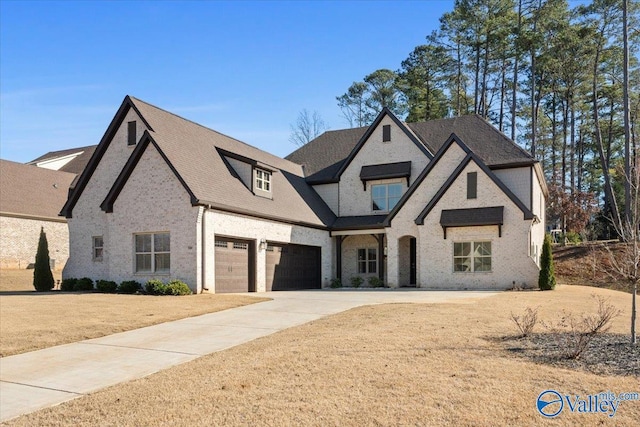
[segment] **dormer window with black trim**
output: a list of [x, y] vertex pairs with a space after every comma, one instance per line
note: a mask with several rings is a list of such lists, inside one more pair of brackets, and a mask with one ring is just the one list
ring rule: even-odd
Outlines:
[[267, 192], [271, 192], [271, 173], [260, 169], [255, 169], [255, 189]]
[[127, 138], [127, 142], [128, 146], [132, 146], [136, 145], [137, 141], [136, 134], [137, 131], [136, 126], [136, 121], [129, 121], [127, 131], [128, 131]]
[[390, 142], [391, 140], [391, 126], [389, 125], [383, 125], [383, 137], [382, 141], [385, 142]]

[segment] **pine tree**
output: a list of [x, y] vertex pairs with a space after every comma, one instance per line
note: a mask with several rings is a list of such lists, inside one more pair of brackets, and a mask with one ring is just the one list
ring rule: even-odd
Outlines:
[[50, 267], [50, 262], [47, 238], [43, 228], [41, 229], [35, 263], [33, 284], [36, 291], [41, 292], [50, 291], [54, 286], [54, 279]]
[[555, 288], [556, 284], [553, 261], [551, 243], [551, 238], [548, 233], [545, 237], [542, 250], [541, 261], [541, 269], [539, 275], [538, 285], [541, 290], [552, 290]]

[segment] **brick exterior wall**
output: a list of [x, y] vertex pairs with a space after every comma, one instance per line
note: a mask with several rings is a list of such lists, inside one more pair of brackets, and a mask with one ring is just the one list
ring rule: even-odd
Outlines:
[[255, 241], [256, 255], [256, 290], [262, 293], [266, 288], [266, 252], [259, 249], [259, 242], [263, 239], [269, 242], [288, 243], [315, 246], [321, 247], [321, 278], [323, 287], [327, 287], [332, 276], [332, 263], [333, 257], [331, 237], [327, 231], [311, 228], [227, 213], [211, 210], [205, 212], [206, 245], [205, 252], [206, 253], [205, 268], [209, 282], [204, 285], [212, 292], [215, 288], [215, 261], [214, 257], [215, 251], [214, 245], [215, 235], [251, 240]]
[[0, 268], [7, 269], [24, 269], [35, 260], [41, 227], [43, 227], [47, 237], [50, 258], [54, 261], [54, 270], [61, 270], [65, 265], [69, 256], [69, 235], [67, 223], [33, 219], [28, 219], [16, 217], [0, 216]]
[[[340, 216], [370, 215], [376, 213], [372, 211], [371, 200], [371, 184], [376, 182], [369, 182], [365, 192], [360, 176], [362, 166], [406, 161], [411, 160], [411, 183], [415, 180], [421, 171], [425, 168], [429, 161], [428, 157], [419, 149], [389, 117], [385, 117], [376, 128], [352, 161], [342, 174], [339, 189], [339, 202]], [[383, 125], [391, 125], [391, 142], [382, 142], [382, 129]], [[405, 184], [404, 190], [406, 190], [406, 179]]]

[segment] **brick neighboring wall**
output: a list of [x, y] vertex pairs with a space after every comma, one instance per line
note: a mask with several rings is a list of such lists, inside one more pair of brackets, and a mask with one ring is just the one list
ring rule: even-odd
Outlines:
[[36, 254], [41, 227], [43, 227], [47, 237], [50, 258], [55, 261], [54, 270], [61, 270], [65, 265], [69, 256], [69, 237], [68, 226], [66, 222], [57, 222], [42, 220], [0, 216], [0, 268], [7, 269], [25, 269], [30, 263], [34, 263]]

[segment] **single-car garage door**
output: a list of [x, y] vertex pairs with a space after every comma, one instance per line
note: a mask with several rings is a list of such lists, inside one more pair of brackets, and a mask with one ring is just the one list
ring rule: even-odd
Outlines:
[[266, 285], [267, 291], [309, 289], [317, 289], [321, 288], [320, 256], [320, 247], [288, 244], [269, 243], [267, 247], [266, 258]]
[[228, 238], [216, 237], [215, 242], [215, 293], [243, 292], [255, 291], [253, 276], [252, 262], [253, 256], [253, 242]]

